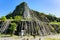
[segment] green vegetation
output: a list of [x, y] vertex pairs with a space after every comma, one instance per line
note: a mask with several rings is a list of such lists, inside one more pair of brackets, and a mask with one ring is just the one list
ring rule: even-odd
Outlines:
[[43, 40], [60, 40], [60, 39], [56, 38], [46, 38]]
[[4, 16], [2, 16], [1, 19], [2, 21], [6, 21], [8, 19]]
[[60, 22], [50, 22], [50, 24], [55, 24], [60, 25]]
[[7, 36], [8, 37], [11, 35], [9, 34], [0, 34], [1, 37]]
[[14, 19], [16, 21], [20, 21], [22, 18], [23, 20], [22, 16], [15, 16]]
[[53, 31], [57, 31], [55, 32], [60, 33], [60, 22], [55, 22], [57, 21], [53, 22], [48, 23], [53, 26], [51, 27]]
[[10, 21], [11, 20], [14, 18], [10, 17]]
[[11, 34], [12, 35], [13, 35], [17, 29], [16, 30], [17, 24], [15, 23], [11, 23], [10, 25], [10, 29], [9, 27]]

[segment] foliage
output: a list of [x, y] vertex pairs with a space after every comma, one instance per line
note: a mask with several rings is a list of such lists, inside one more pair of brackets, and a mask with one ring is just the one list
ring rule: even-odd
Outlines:
[[60, 22], [60, 18], [55, 19], [58, 21], [56, 22]]
[[50, 13], [48, 15], [53, 17], [57, 17], [56, 16]]
[[13, 19], [11, 16], [10, 19]]
[[51, 22], [48, 24], [56, 24], [60, 25], [60, 22]]
[[11, 23], [10, 26], [9, 30], [10, 28], [11, 31], [11, 35], [13, 35], [17, 29], [16, 30], [17, 24], [16, 23]]
[[3, 17], [2, 15], [1, 20], [6, 21], [7, 19], [4, 15]]
[[15, 16], [14, 19], [16, 21], [18, 21], [22, 19], [22, 17], [20, 16]]
[[53, 22], [48, 23], [53, 26], [52, 29], [56, 31], [58, 33], [60, 33], [60, 22], [55, 22], [57, 21]]

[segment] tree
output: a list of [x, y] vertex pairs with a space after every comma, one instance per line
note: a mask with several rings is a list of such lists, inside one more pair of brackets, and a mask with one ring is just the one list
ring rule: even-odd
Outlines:
[[14, 34], [17, 29], [16, 30], [17, 24], [16, 23], [11, 23], [10, 26], [9, 30], [10, 28], [11, 31], [11, 36]]
[[48, 15], [53, 17], [57, 17], [56, 16], [50, 13]]
[[7, 19], [4, 15], [3, 17], [2, 15], [1, 20], [6, 21]]
[[15, 21], [18, 21], [22, 19], [22, 16], [16, 16], [14, 17]]
[[14, 18], [10, 17], [10, 21], [11, 20]]

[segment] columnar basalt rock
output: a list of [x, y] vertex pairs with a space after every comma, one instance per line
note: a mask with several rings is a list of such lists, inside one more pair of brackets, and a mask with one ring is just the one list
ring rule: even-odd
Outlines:
[[3, 22], [1, 26], [0, 31], [1, 33], [5, 33], [6, 31], [9, 27], [8, 27], [11, 22], [12, 21], [8, 20], [4, 22]]

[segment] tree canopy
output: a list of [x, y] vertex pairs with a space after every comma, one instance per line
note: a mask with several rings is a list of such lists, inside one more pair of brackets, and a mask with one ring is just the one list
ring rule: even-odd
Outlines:
[[9, 30], [10, 29], [11, 30], [11, 34], [14, 34], [17, 29], [17, 24], [15, 23], [11, 23], [10, 26]]
[[14, 20], [17, 21], [21, 20], [22, 18], [22, 16], [14, 16]]
[[2, 16], [1, 19], [2, 21], [6, 21], [8, 19], [4, 16]]

